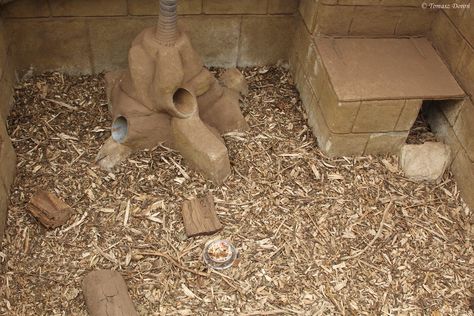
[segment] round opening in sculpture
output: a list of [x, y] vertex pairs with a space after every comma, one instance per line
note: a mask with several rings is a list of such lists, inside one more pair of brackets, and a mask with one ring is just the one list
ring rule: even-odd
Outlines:
[[118, 116], [115, 120], [112, 125], [112, 139], [119, 143], [123, 143], [125, 140], [127, 136], [128, 132], [128, 122], [126, 118], [122, 116]]
[[177, 89], [173, 96], [173, 102], [177, 111], [183, 117], [188, 117], [192, 115], [193, 114], [197, 107], [197, 101], [193, 94], [186, 89], [182, 88], [178, 88], [180, 89]]

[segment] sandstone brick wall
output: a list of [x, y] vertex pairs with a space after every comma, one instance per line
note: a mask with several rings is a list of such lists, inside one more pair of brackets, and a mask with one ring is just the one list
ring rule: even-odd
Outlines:
[[435, 10], [426, 10], [422, 9], [423, 0], [301, 0], [299, 11], [308, 31], [312, 34], [318, 35], [371, 36], [395, 37], [404, 36], [423, 35], [427, 33], [436, 14]]
[[464, 102], [455, 103], [438, 101], [436, 109], [429, 112], [429, 120], [432, 128], [440, 138], [450, 145], [455, 155], [451, 168], [465, 201], [474, 209], [474, 7], [469, 9], [452, 9], [440, 11], [434, 21], [429, 36], [432, 42], [460, 84], [469, 96]]
[[[133, 38], [144, 28], [155, 25], [159, 9], [157, 0], [16, 0], [3, 6], [0, 10], [8, 33], [13, 40], [13, 49], [18, 69], [23, 70], [32, 66], [40, 70], [60, 69], [70, 72], [93, 73], [124, 67], [127, 63], [127, 52]], [[293, 34], [294, 19], [300, 0], [241, 0], [237, 1], [219, 0], [179, 0], [180, 22], [187, 31], [195, 48], [203, 57], [207, 65], [228, 67], [237, 65], [242, 66], [269, 64], [288, 59], [288, 54]]]
[[[313, 39], [320, 36], [384, 37], [423, 36], [428, 34], [437, 12], [433, 10], [422, 9], [423, 0], [301, 0], [296, 19], [296, 29], [289, 59], [291, 68], [296, 78], [310, 78], [315, 71], [314, 68], [316, 56], [311, 56], [313, 48]], [[303, 90], [305, 85], [297, 80], [296, 83], [301, 93], [306, 94]], [[305, 73], [296, 75], [297, 69], [301, 69]], [[313, 79], [310, 89], [316, 90]]]
[[11, 42], [5, 32], [3, 22], [0, 18], [0, 116], [1, 118], [0, 123], [4, 122], [8, 114], [13, 101], [13, 87], [15, 80], [15, 66], [12, 57]]
[[440, 10], [420, 9], [424, 1], [416, 0], [301, 0], [297, 17], [295, 36], [289, 59], [290, 67], [303, 102], [307, 111], [321, 111], [315, 114], [308, 113], [309, 123], [318, 134], [330, 139], [333, 145], [340, 143], [348, 145], [346, 152], [361, 153], [365, 145], [365, 153], [375, 152], [379, 150], [379, 146], [397, 145], [404, 136], [393, 131], [392, 139], [379, 139], [375, 136], [368, 140], [361, 134], [360, 139], [353, 138], [349, 141], [342, 136], [332, 134], [325, 122], [316, 122], [316, 118], [323, 119], [322, 111], [319, 106], [307, 106], [311, 104], [319, 104], [321, 79], [325, 76], [317, 76], [318, 72], [324, 72], [324, 68], [318, 67], [318, 59], [313, 40], [320, 36], [396, 37], [405, 36], [427, 36], [431, 41], [461, 86], [470, 97], [462, 102], [437, 100], [428, 113], [430, 125], [440, 139], [451, 145], [455, 157], [451, 167], [464, 200], [474, 209], [474, 39], [474, 8], [464, 10], [460, 9]]
[[295, 34], [289, 58], [290, 67], [295, 79], [297, 87], [302, 96], [314, 94], [319, 97], [317, 74], [325, 69], [318, 68], [317, 56], [314, 44], [314, 39], [323, 36], [388, 37], [415, 36], [427, 36], [437, 12], [433, 10], [423, 9], [421, 5], [423, 1], [417, 0], [301, 0], [296, 19]]
[[10, 189], [14, 178], [16, 165], [16, 156], [6, 129], [5, 120], [8, 114], [13, 101], [13, 88], [15, 81], [15, 74], [14, 67], [11, 56], [11, 46], [5, 34], [2, 21], [0, 19], [0, 242], [4, 233]]
[[[331, 88], [323, 86], [329, 82], [315, 46], [316, 38], [326, 36], [379, 37], [422, 36], [427, 34], [435, 17], [436, 11], [423, 9], [419, 0], [301, 0], [297, 17], [295, 35], [289, 59], [290, 67], [308, 115], [309, 122], [315, 134], [320, 136], [318, 141], [326, 152], [333, 155], [348, 154], [358, 155], [385, 152], [393, 152], [402, 145], [408, 133], [407, 122], [402, 122], [398, 127], [400, 108], [405, 108], [404, 103], [394, 104], [392, 111], [374, 104], [347, 103], [339, 107], [328, 107], [334, 97], [330, 95]], [[363, 123], [365, 111], [369, 114], [368, 120], [372, 121], [374, 111], [383, 109], [377, 122], [393, 122], [392, 126], [375, 126], [370, 130]], [[417, 106], [408, 107], [413, 110], [418, 110], [422, 100], [415, 100]], [[332, 125], [337, 124], [337, 129]]]

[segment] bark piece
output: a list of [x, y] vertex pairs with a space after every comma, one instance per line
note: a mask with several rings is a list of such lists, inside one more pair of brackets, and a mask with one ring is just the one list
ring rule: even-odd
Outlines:
[[89, 315], [94, 316], [139, 316], [130, 297], [128, 291], [126, 284], [120, 273], [110, 270], [98, 270], [89, 273], [84, 279], [82, 286], [87, 308]]
[[35, 217], [45, 226], [49, 228], [55, 228], [65, 224], [72, 214], [72, 208], [52, 193], [45, 191], [39, 191], [30, 199], [29, 206], [29, 210], [32, 214]]
[[182, 207], [182, 214], [184, 222], [186, 234], [188, 237], [192, 237], [200, 235], [209, 235], [221, 230], [223, 228], [217, 216], [212, 194], [208, 194], [207, 196], [201, 199], [194, 198], [194, 199], [185, 201]]

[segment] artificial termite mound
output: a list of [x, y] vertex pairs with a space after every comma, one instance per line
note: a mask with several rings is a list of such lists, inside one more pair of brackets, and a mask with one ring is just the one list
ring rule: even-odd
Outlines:
[[203, 65], [203, 61], [192, 46], [188, 37], [177, 24], [177, 0], [161, 0], [157, 27], [144, 29], [133, 41], [129, 53], [129, 66], [127, 70], [112, 72], [106, 75], [109, 109], [112, 115], [112, 135], [101, 149], [96, 159], [102, 167], [109, 169], [128, 156], [131, 152], [164, 144], [178, 150], [189, 164], [200, 171], [208, 178], [219, 185], [230, 173], [230, 164], [227, 149], [220, 135], [226, 132], [249, 129], [239, 107], [240, 94], [246, 93], [247, 88], [244, 77], [235, 69], [228, 70], [222, 77], [223, 87], [219, 82]]

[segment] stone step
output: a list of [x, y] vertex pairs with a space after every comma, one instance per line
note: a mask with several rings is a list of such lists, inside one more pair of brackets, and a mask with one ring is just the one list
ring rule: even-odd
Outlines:
[[316, 47], [329, 76], [338, 99], [342, 101], [414, 99], [448, 99], [464, 97], [465, 93], [459, 85], [428, 40], [424, 38], [371, 39], [355, 38], [318, 38], [316, 42]]
[[303, 66], [302, 75], [298, 78], [300, 91], [303, 90], [302, 97], [314, 133], [322, 150], [331, 156], [370, 154], [396, 153], [404, 142], [419, 112], [424, 100], [455, 100], [452, 102], [463, 102], [465, 94], [428, 40], [424, 38], [316, 38], [309, 49], [307, 67]]

